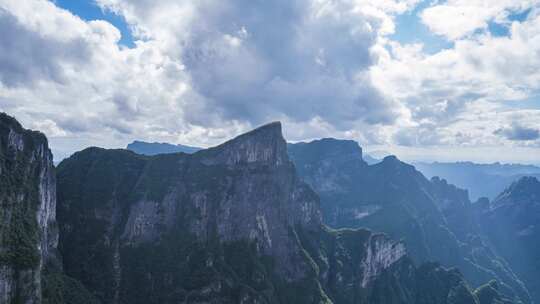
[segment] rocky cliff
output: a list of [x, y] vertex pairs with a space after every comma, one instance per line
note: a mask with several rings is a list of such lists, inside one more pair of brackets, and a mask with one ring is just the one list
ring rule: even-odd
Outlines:
[[460, 189], [439, 178], [428, 180], [412, 166], [400, 161], [394, 156], [387, 157], [379, 163], [369, 166], [362, 158], [361, 148], [355, 142], [332, 139], [324, 139], [307, 143], [289, 144], [289, 154], [296, 165], [299, 174], [320, 196], [324, 222], [335, 228], [351, 228], [366, 227], [373, 230], [385, 232], [395, 239], [400, 239], [405, 242], [412, 258], [419, 263], [427, 261], [438, 261], [448, 267], [458, 267], [476, 287], [494, 278], [501, 282], [500, 290], [508, 297], [517, 301], [530, 302], [528, 291], [502, 258], [495, 253], [482, 236], [475, 221], [471, 205], [466, 191]]
[[0, 112], [0, 267], [0, 303], [41, 303], [42, 275], [42, 269], [51, 259], [55, 259], [58, 236], [55, 217], [56, 211], [56, 189], [54, 168], [52, 162], [52, 155], [49, 149], [46, 137], [41, 133], [24, 129], [14, 118]]
[[322, 225], [318, 196], [297, 177], [294, 166], [289, 159], [279, 123], [272, 123], [240, 136], [217, 147], [190, 154], [182, 153], [147, 157], [124, 150], [86, 149], [63, 161], [58, 168], [58, 216], [60, 231], [60, 245], [66, 273], [79, 280], [104, 303], [449, 303], [477, 303], [477, 299], [459, 273], [432, 264], [416, 268], [407, 254], [403, 244], [367, 230], [331, 230]]
[[524, 177], [513, 183], [491, 202], [484, 200], [477, 203], [477, 216], [481, 226], [499, 252], [504, 256], [512, 267], [523, 279], [531, 291], [531, 295], [535, 303], [540, 303], [540, 280], [538, 274], [540, 270], [540, 197], [540, 182], [535, 177]]

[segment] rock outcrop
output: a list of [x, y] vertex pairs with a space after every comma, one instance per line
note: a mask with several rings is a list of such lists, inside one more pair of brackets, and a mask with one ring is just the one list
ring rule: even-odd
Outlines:
[[[477, 303], [476, 298], [458, 272], [431, 265], [416, 268], [407, 254], [403, 244], [367, 230], [331, 230], [322, 224], [318, 195], [297, 177], [294, 165], [289, 159], [279, 123], [272, 123], [240, 136], [217, 147], [190, 154], [179, 153], [147, 157], [124, 150], [86, 149], [63, 161], [58, 168], [58, 216], [60, 231], [60, 245], [66, 273], [79, 280], [104, 303], [389, 303]], [[434, 279], [442, 285], [425, 288]]]
[[55, 174], [51, 156], [46, 137], [41, 133], [24, 129], [15, 119], [0, 112], [0, 270], [0, 303], [41, 303], [42, 273], [45, 264], [56, 258], [56, 249], [58, 238], [55, 215], [56, 211], [56, 193]]

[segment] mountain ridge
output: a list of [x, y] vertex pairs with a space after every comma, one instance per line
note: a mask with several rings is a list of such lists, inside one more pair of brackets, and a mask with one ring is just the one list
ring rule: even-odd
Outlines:
[[448, 267], [452, 266], [457, 267], [463, 272], [466, 278], [478, 286], [492, 279], [503, 281], [502, 287], [511, 299], [517, 295], [525, 302], [529, 302], [528, 291], [500, 256], [496, 254], [484, 240], [478, 227], [475, 222], [472, 205], [468, 198], [467, 191], [456, 187], [439, 178], [428, 180], [413, 166], [403, 162], [394, 156], [387, 156], [379, 163], [367, 166], [359, 154], [356, 158], [343, 157], [321, 158], [314, 157], [318, 152], [318, 145], [305, 144], [300, 147], [289, 145], [289, 152], [300, 176], [320, 195], [324, 222], [334, 228], [349, 227], [364, 227], [387, 233], [394, 239], [404, 239], [413, 258], [418, 262], [436, 260]]
[[[364, 230], [329, 230], [322, 224], [317, 195], [297, 177], [294, 165], [289, 159], [280, 124], [274, 123], [258, 128], [215, 147], [192, 154], [166, 154], [148, 157], [121, 150], [90, 149], [77, 153], [59, 165], [59, 210], [62, 252], [67, 273], [79, 279], [105, 301], [126, 301], [133, 303], [168, 303], [192, 298], [201, 301], [221, 300], [227, 302], [264, 303], [350, 303], [361, 301], [376, 303], [425, 303], [431, 297], [439, 297], [444, 304], [448, 297], [464, 297], [475, 303], [473, 292], [459, 275], [434, 265], [423, 268], [415, 268], [399, 242], [394, 242], [383, 235]], [[433, 276], [449, 283], [434, 290], [418, 288], [422, 276]], [[181, 279], [188, 275], [201, 278], [189, 284]], [[178, 262], [190, 256], [202, 258], [186, 264]], [[143, 286], [160, 286], [158, 291], [147, 290]], [[251, 261], [248, 268], [242, 268], [240, 262]], [[80, 259], [88, 261], [88, 266], [80, 265]], [[158, 260], [151, 259], [149, 253], [155, 254]], [[172, 282], [178, 291], [172, 294]], [[163, 268], [163, 262], [174, 267]], [[108, 274], [104, 283], [101, 274]], [[101, 258], [95, 261], [98, 252]], [[100, 193], [97, 197], [89, 193]]]
[[202, 149], [202, 148], [190, 146], [179, 144], [174, 145], [169, 143], [161, 142], [148, 142], [139, 140], [135, 140], [127, 145], [125, 148], [139, 154], [146, 155], [150, 156], [159, 154], [180, 153], [180, 152], [185, 153], [191, 154], [196, 152]]
[[[416, 266], [403, 241], [394, 241], [386, 234], [363, 229], [331, 229], [323, 224], [319, 197], [297, 174], [279, 123], [270, 123], [215, 147], [191, 154], [181, 153], [146, 156], [122, 149], [88, 148], [61, 162], [55, 172], [45, 136], [38, 132], [24, 130], [13, 118], [0, 115], [0, 181], [10, 185], [0, 189], [0, 198], [15, 210], [28, 202], [10, 194], [12, 190], [33, 199], [28, 208], [21, 208], [21, 216], [32, 220], [41, 232], [34, 231], [31, 225], [15, 224], [17, 235], [40, 236], [24, 244], [35, 257], [32, 264], [18, 264], [17, 260], [0, 260], [2, 272], [11, 265], [31, 270], [32, 280], [19, 280], [13, 285], [0, 276], [1, 292], [15, 286], [15, 293], [0, 293], [4, 300], [31, 304], [168, 303], [318, 303], [429, 304], [433, 303], [488, 304], [484, 298], [501, 300], [508, 304], [505, 287], [492, 282], [476, 290], [471, 288], [457, 269], [447, 269], [434, 262]], [[356, 170], [368, 167], [362, 159], [361, 147], [348, 141], [342, 150], [330, 151], [331, 159]], [[405, 174], [415, 171], [395, 158], [388, 157], [375, 167], [382, 175], [391, 169]], [[0, 241], [0, 253], [9, 252], [11, 244]], [[14, 174], [13, 160], [17, 165], [30, 175]], [[2, 217], [0, 235], [11, 233]], [[319, 160], [326, 165], [333, 164], [325, 157]], [[28, 184], [17, 178], [28, 176]], [[35, 185], [36, 192], [24, 185]], [[348, 157], [339, 157], [341, 153], [348, 153]]]
[[481, 164], [470, 162], [456, 162], [452, 163], [440, 162], [429, 163], [419, 162], [414, 162], [414, 165], [429, 178], [436, 176], [443, 178], [456, 185], [462, 188], [468, 189], [472, 200], [475, 201], [482, 197], [493, 199], [508, 185], [524, 176], [532, 176], [540, 177], [540, 167], [532, 165], [491, 163], [492, 164]]
[[540, 220], [540, 183], [536, 177], [524, 177], [509, 185], [492, 203], [486, 200], [475, 208], [477, 220], [481, 225], [492, 243], [529, 286], [533, 300], [537, 302], [540, 301], [540, 281], [537, 274], [539, 268], [538, 259], [540, 255], [540, 248], [537, 241], [540, 234], [540, 228], [538, 224]]

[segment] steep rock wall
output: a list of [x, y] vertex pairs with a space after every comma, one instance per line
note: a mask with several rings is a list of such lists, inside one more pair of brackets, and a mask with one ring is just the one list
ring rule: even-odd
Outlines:
[[58, 235], [56, 225], [56, 193], [55, 174], [51, 154], [45, 136], [38, 132], [26, 130], [13, 118], [0, 113], [0, 232], [0, 303], [41, 303], [42, 270], [48, 261], [56, 258], [56, 248], [58, 241]]

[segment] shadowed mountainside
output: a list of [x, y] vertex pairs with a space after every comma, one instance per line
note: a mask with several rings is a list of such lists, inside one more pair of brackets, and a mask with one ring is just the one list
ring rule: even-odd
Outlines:
[[523, 177], [509, 186], [492, 201], [482, 200], [475, 204], [478, 221], [483, 229], [499, 252], [504, 256], [515, 271], [528, 285], [533, 299], [536, 303], [540, 302], [540, 260], [540, 183], [536, 177]]
[[404, 241], [413, 259], [418, 262], [437, 261], [448, 267], [458, 267], [469, 281], [477, 287], [493, 279], [500, 281], [501, 289], [509, 299], [521, 299], [526, 303], [530, 301], [527, 289], [501, 257], [497, 255], [482, 235], [475, 221], [471, 203], [468, 198], [467, 191], [460, 189], [439, 178], [427, 179], [412, 166], [400, 161], [394, 156], [385, 157], [380, 163], [369, 165], [362, 159], [362, 150], [355, 141], [328, 138], [305, 143], [289, 144], [289, 155], [296, 166], [299, 176], [311, 186], [319, 194], [324, 222], [334, 228], [355, 228], [362, 227], [384, 232], [393, 238]]
[[60, 242], [66, 273], [79, 279], [105, 303], [199, 303], [203, 302], [240, 303], [477, 303], [477, 299], [457, 271], [444, 269], [434, 264], [427, 264], [415, 269], [402, 244], [367, 230], [331, 230], [322, 225], [318, 196], [297, 177], [278, 123], [272, 123], [240, 136], [219, 146], [191, 154], [172, 154], [147, 157], [124, 150], [109, 150], [90, 148], [75, 154], [61, 163], [58, 169]]

